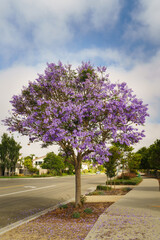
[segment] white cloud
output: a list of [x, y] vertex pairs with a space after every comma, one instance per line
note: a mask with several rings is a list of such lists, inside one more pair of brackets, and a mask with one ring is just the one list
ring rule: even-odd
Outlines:
[[74, 63], [80, 64], [82, 61], [91, 61], [92, 64], [99, 64], [99, 62], [102, 62], [108, 66], [109, 65], [116, 66], [120, 67], [125, 68], [131, 67], [133, 65], [133, 61], [132, 57], [128, 57], [123, 51], [117, 49], [109, 48], [101, 48], [95, 47], [97, 48], [84, 48], [74, 53], [74, 52], [63, 51], [63, 53], [60, 53], [61, 59], [65, 61], [65, 62]]
[[160, 9], [160, 1], [158, 0], [151, 0], [153, 1], [147, 0], [138, 0], [138, 3], [132, 13], [132, 19], [133, 21], [131, 25], [129, 25], [125, 35], [132, 41], [133, 40], [138, 39], [136, 38], [144, 39], [148, 40], [154, 43], [159, 44], [160, 40], [160, 13], [159, 15]]
[[0, 97], [0, 107], [1, 111], [0, 113], [0, 117], [4, 117], [4, 115], [6, 115], [10, 105], [9, 101], [10, 101], [12, 96], [16, 94], [19, 94], [22, 87], [23, 86], [27, 84], [29, 80], [32, 80], [36, 78], [36, 74], [35, 69], [31, 67], [19, 66], [15, 66], [9, 69], [3, 70], [0, 71], [1, 92]]
[[107, 0], [109, 1], [102, 0], [98, 1], [94, 0], [67, 0], [52, 1], [48, 0], [13, 0], [15, 1], [7, 0], [1, 0], [0, 17], [0, 29], [1, 35], [0, 42], [0, 46], [5, 47], [5, 50], [4, 54], [8, 53], [9, 56], [10, 51], [16, 48], [20, 50], [32, 49], [32, 51], [36, 49], [41, 50], [43, 48], [47, 49], [49, 46], [52, 50], [54, 49], [62, 44], [66, 44], [73, 39], [75, 32], [73, 25], [75, 24], [78, 31], [87, 31], [98, 30], [105, 31], [116, 23], [121, 9], [120, 0]]
[[134, 145], [135, 151], [136, 151], [143, 147], [147, 147], [147, 148], [152, 144], [158, 139], [160, 139], [160, 124], [156, 123], [158, 124], [147, 123], [145, 127], [144, 126], [145, 134], [146, 137], [141, 140], [138, 144]]
[[[160, 84], [159, 78], [160, 74], [159, 61], [160, 63], [160, 52], [158, 52], [155, 56], [151, 58], [149, 62], [145, 63], [146, 62], [137, 62], [132, 69], [128, 70], [125, 70], [125, 68], [112, 67], [112, 65], [109, 69], [111, 76], [112, 79], [123, 81], [126, 81], [131, 88], [135, 91], [139, 98], [143, 98], [145, 102], [154, 103], [159, 98]], [[127, 58], [126, 56], [126, 60], [127, 62]], [[128, 60], [131, 61], [131, 59]]]

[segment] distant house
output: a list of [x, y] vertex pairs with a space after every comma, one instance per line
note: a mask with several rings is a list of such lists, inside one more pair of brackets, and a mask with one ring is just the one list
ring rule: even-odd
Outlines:
[[17, 175], [21, 174], [22, 172], [23, 174], [23, 166], [21, 166], [21, 164], [17, 162], [15, 168], [15, 169], [8, 170], [6, 167], [4, 173], [3, 172], [1, 168], [0, 169], [0, 176], [2, 176], [4, 174], [4, 176]]
[[46, 156], [47, 155], [33, 159], [33, 167], [36, 167], [39, 171], [39, 175], [44, 174], [45, 174], [49, 171], [46, 169], [41, 168], [41, 165], [44, 161], [44, 159]]
[[39, 169], [42, 167], [40, 166], [44, 161], [44, 159], [46, 156], [47, 155], [36, 158], [33, 159], [33, 167], [37, 167], [35, 168]]
[[19, 163], [16, 163], [15, 170], [15, 175], [23, 174], [24, 170], [23, 166]]

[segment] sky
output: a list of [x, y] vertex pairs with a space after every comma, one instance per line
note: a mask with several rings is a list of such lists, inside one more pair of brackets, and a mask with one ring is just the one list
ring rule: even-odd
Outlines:
[[[8, 112], [11, 108], [10, 101], [13, 95], [21, 93], [22, 86], [27, 86], [28, 81], [33, 81], [37, 78], [37, 73], [43, 73], [47, 63], [62, 61], [64, 63], [72, 64], [75, 67], [81, 64], [82, 61], [89, 61], [95, 66], [107, 66], [110, 80], [114, 82], [127, 82], [128, 86], [133, 89], [138, 98], [142, 99], [145, 104], [149, 104], [149, 116], [144, 127], [146, 137], [134, 146], [135, 151], [144, 146], [149, 147], [156, 139], [160, 139], [160, 42], [160, 0], [154, 0], [71, 0], [0, 0], [0, 31], [1, 35], [0, 40], [0, 121], [9, 116]], [[58, 153], [58, 146], [51, 146], [47, 149], [42, 149], [40, 143], [35, 143], [27, 145], [29, 141], [27, 137], [21, 136], [17, 133], [14, 133], [14, 139], [22, 145], [21, 152], [23, 156], [34, 154], [38, 157], [42, 156], [51, 151]], [[0, 122], [0, 137], [5, 132], [7, 132], [7, 128]]]

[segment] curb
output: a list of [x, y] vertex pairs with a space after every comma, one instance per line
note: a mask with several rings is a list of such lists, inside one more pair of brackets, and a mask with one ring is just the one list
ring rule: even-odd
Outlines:
[[74, 200], [74, 198], [73, 198], [71, 199], [70, 199], [64, 202], [57, 204], [53, 207], [48, 208], [40, 212], [28, 217], [16, 222], [5, 227], [0, 229], [0, 235], [1, 235], [15, 228], [20, 226], [21, 225], [25, 223], [27, 223], [43, 215], [44, 215], [49, 212], [54, 210], [59, 207], [60, 204], [66, 204]]

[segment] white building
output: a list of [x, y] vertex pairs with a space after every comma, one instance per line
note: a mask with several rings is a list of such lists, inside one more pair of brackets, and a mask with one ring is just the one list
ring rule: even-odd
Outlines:
[[36, 167], [39, 171], [39, 175], [44, 174], [45, 174], [49, 171], [46, 169], [41, 168], [41, 165], [44, 161], [44, 159], [46, 156], [47, 155], [33, 159], [33, 167]]

